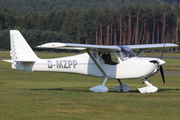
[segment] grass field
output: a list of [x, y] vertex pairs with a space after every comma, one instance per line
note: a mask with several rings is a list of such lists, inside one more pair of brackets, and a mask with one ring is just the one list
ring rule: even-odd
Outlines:
[[[75, 74], [60, 73], [42, 72], [33, 72], [28, 74], [23, 71], [11, 70], [10, 65], [11, 64], [0, 61], [0, 120], [33, 120], [41, 119], [44, 120], [59, 120], [63, 119], [74, 120], [85, 120], [83, 119], [92, 120], [106, 119], [111, 120], [122, 120], [127, 119], [138, 120], [142, 119], [153, 120], [159, 119], [157, 120], [175, 120], [179, 119], [180, 115], [180, 76], [165, 76], [166, 80], [166, 85], [163, 84], [162, 79], [160, 75], [156, 75], [149, 78], [152, 84], [158, 87], [159, 89], [158, 93], [148, 94], [142, 94], [137, 91], [137, 88], [145, 86], [142, 82], [136, 79], [130, 80], [122, 80], [123, 83], [128, 85], [131, 87], [131, 91], [128, 93], [118, 93], [112, 90], [112, 87], [119, 85], [117, 81], [112, 79], [108, 80], [106, 84], [110, 91], [106, 93], [98, 93], [90, 92], [89, 88], [103, 83], [103, 78], [98, 78], [94, 77]], [[163, 66], [165, 70], [179, 70], [180, 64], [180, 59], [164, 59], [167, 63]], [[42, 58], [65, 56], [68, 54], [46, 53], [41, 53], [37, 52], [38, 56]], [[0, 51], [0, 59], [9, 58], [9, 52], [4, 51]], [[179, 54], [170, 54], [173, 56], [180, 56]]]

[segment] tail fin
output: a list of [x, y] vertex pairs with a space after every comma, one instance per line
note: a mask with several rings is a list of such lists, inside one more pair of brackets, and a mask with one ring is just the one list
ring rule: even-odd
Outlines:
[[10, 30], [10, 41], [11, 49], [10, 53], [12, 64], [12, 68], [17, 69], [21, 69], [22, 71], [22, 65], [19, 65], [24, 63], [26, 64], [28, 63], [34, 64], [34, 62], [38, 59], [39, 59], [28, 44], [24, 38], [18, 30]]
[[10, 38], [11, 48], [10, 55], [12, 60], [17, 61], [35, 60], [38, 59], [38, 58], [31, 48], [28, 44], [24, 38], [18, 30], [10, 30]]

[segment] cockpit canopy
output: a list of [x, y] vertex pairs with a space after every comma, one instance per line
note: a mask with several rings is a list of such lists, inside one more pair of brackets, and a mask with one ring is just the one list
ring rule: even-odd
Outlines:
[[120, 57], [122, 61], [124, 61], [130, 58], [135, 57], [136, 57], [135, 53], [128, 47], [122, 46], [118, 46], [120, 49]]
[[92, 53], [95, 58], [101, 62], [105, 63], [106, 64], [115, 65], [121, 62], [122, 61], [128, 60], [129, 59], [133, 57], [136, 57], [135, 53], [128, 47], [122, 46], [117, 46], [119, 47], [119, 51], [113, 52], [114, 51], [110, 51], [98, 52], [99, 53], [95, 52]]

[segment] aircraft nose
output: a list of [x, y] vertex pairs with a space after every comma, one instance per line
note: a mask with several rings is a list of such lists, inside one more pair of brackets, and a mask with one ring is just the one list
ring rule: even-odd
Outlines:
[[166, 63], [164, 60], [160, 59], [156, 60], [152, 60], [148, 62], [152, 63], [157, 64], [161, 66], [162, 65]]
[[160, 59], [158, 61], [160, 66], [161, 65], [162, 65], [166, 63], [164, 60]]

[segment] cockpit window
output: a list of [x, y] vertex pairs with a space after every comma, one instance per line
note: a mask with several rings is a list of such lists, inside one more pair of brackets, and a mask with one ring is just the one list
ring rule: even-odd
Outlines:
[[117, 62], [118, 60], [116, 56], [112, 53], [110, 52], [106, 52], [108, 53], [99, 53], [100, 59], [100, 61], [106, 63], [104, 64], [114, 65], [119, 64]]
[[123, 47], [125, 46], [121, 47], [119, 48], [121, 48], [120, 52], [121, 60], [124, 61], [128, 59], [136, 56], [132, 50], [128, 47]]
[[136, 56], [132, 50], [128, 47], [122, 46], [118, 46], [120, 49], [116, 51], [112, 51], [106, 52], [108, 51], [102, 52], [92, 52], [92, 54], [97, 61], [107, 64], [112, 65], [116, 65], [120, 63], [121, 63], [121, 62], [133, 57], [137, 57]]

